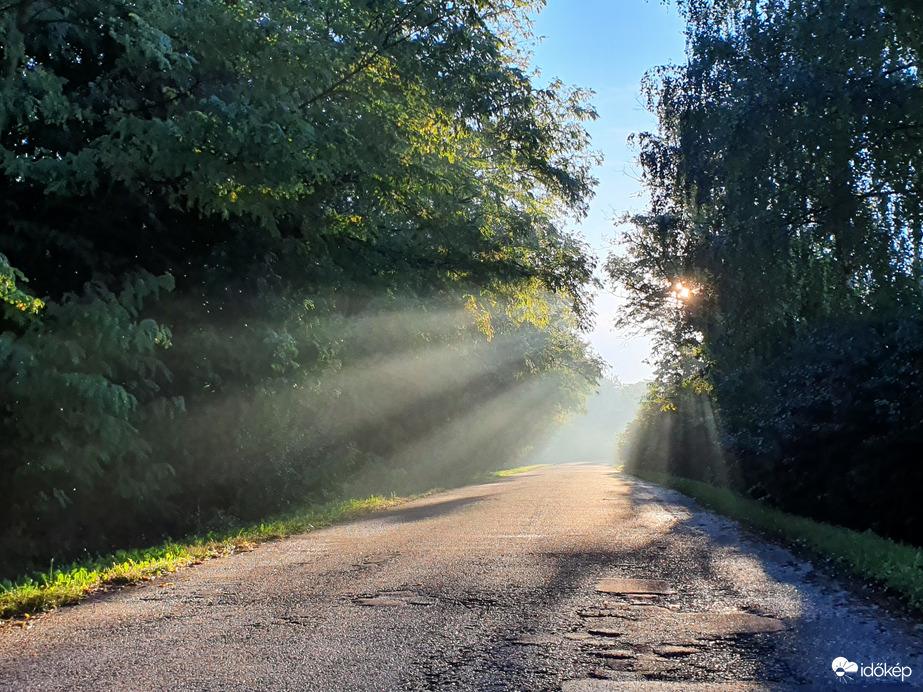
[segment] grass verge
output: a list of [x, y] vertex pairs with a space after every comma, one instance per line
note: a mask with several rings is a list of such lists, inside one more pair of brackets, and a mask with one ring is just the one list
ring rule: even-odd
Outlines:
[[502, 478], [524, 473], [542, 467], [548, 466], [548, 464], [535, 464], [497, 471], [489, 472], [482, 472], [477, 474], [473, 479], [474, 484], [485, 484], [495, 482]]
[[880, 585], [923, 612], [923, 550], [878, 536], [870, 531], [863, 533], [789, 514], [708, 484], [652, 471], [630, 471], [631, 475], [675, 490], [694, 499], [702, 506], [781, 539], [792, 542], [834, 563], [844, 566], [857, 575]]
[[374, 497], [333, 502], [284, 515], [267, 522], [242, 528], [236, 531], [191, 538], [140, 550], [122, 551], [98, 559], [82, 561], [62, 570], [51, 569], [35, 578], [27, 578], [15, 583], [8, 581], [0, 584], [0, 619], [23, 617], [16, 624], [26, 625], [33, 614], [75, 603], [93, 593], [120, 585], [144, 581], [191, 564], [200, 564], [205, 560], [254, 549], [256, 544], [340, 523], [414, 499], [417, 495], [412, 497]]
[[[64, 569], [50, 568], [47, 573], [13, 582], [0, 582], [0, 619], [21, 618], [16, 624], [26, 625], [33, 614], [76, 603], [91, 594], [118, 586], [148, 580], [191, 564], [200, 564], [205, 560], [251, 550], [259, 543], [302, 533], [351, 520], [373, 512], [395, 506], [439, 490], [432, 490], [426, 493], [405, 497], [384, 497], [374, 496], [361, 500], [353, 499], [333, 502], [280, 516], [270, 521], [219, 534], [213, 533], [203, 537], [197, 536], [144, 549], [117, 552], [97, 559], [81, 561]], [[473, 482], [484, 482], [532, 470], [545, 465], [532, 465], [482, 474]]]
[[539, 468], [547, 466], [547, 464], [536, 464], [534, 465], [528, 465], [500, 471], [491, 472], [489, 475], [497, 478], [505, 477], [523, 473]]

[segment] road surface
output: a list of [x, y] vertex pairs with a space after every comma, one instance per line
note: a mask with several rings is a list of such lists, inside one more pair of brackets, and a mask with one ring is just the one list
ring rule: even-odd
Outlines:
[[[601, 465], [574, 464], [543, 468], [493, 484], [473, 486], [431, 496], [363, 520], [260, 546], [255, 551], [213, 561], [49, 615], [32, 628], [0, 631], [0, 690], [555, 690], [712, 690], [833, 689], [841, 682], [830, 665], [839, 656], [862, 665], [884, 663], [913, 670], [900, 686], [923, 684], [922, 628], [908, 617], [889, 614], [782, 549], [751, 536], [731, 522], [707, 513], [676, 493], [624, 477]], [[860, 670], [849, 674], [855, 687], [871, 680]]]

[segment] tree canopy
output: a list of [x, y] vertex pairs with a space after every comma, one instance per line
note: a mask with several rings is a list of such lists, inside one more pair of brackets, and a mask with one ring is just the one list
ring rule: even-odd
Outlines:
[[[521, 1], [354, 0], [182, 0], [23, 0], [0, 5], [0, 392], [0, 471], [11, 499], [0, 512], [2, 548], [20, 565], [49, 550], [96, 549], [140, 532], [201, 529], [203, 516], [252, 516], [331, 488], [372, 468], [389, 474], [449, 446], [434, 431], [454, 429], [455, 455], [484, 466], [495, 459], [484, 439], [508, 451], [521, 448], [549, 414], [578, 404], [584, 387], [598, 377], [600, 365], [576, 335], [589, 323], [593, 260], [580, 240], [563, 230], [566, 217], [583, 215], [593, 187], [591, 149], [582, 123], [595, 116], [585, 93], [557, 82], [536, 85], [523, 50], [527, 13], [541, 3]], [[485, 407], [506, 424], [464, 446], [466, 416]], [[516, 419], [499, 418], [498, 403], [513, 390], [522, 393]], [[404, 401], [384, 415], [369, 404], [383, 390]], [[422, 445], [411, 460], [409, 439]]]
[[[919, 436], [920, 359], [912, 336], [919, 331], [923, 276], [920, 162], [923, 154], [923, 94], [919, 74], [923, 19], [914, 3], [810, 0], [769, 0], [758, 2], [691, 0], [681, 3], [688, 21], [687, 63], [654, 71], [647, 81], [648, 100], [659, 121], [659, 131], [638, 136], [640, 160], [651, 197], [649, 212], [636, 217], [623, 252], [609, 258], [609, 274], [630, 292], [629, 320], [657, 325], [661, 335], [663, 397], [682, 391], [707, 393], [743, 490], [795, 509], [908, 537], [920, 534], [907, 511], [923, 482], [923, 470], [909, 456], [908, 441]], [[881, 493], [863, 494], [857, 486], [882, 481]], [[692, 414], [702, 432], [708, 428], [697, 403]], [[836, 477], [847, 478], [856, 492], [835, 488]], [[858, 502], [853, 518], [842, 507]]]

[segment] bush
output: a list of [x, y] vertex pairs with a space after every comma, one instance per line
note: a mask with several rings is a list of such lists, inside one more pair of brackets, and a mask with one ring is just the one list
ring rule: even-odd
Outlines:
[[812, 331], [780, 347], [767, 364], [718, 376], [711, 395], [697, 394], [687, 386], [651, 397], [621, 444], [622, 459], [629, 468], [656, 471], [729, 488], [797, 514], [918, 544], [923, 533], [923, 517], [918, 510], [918, 499], [923, 491], [923, 466], [918, 457], [923, 428], [923, 318], [906, 318], [885, 321], [855, 320]]

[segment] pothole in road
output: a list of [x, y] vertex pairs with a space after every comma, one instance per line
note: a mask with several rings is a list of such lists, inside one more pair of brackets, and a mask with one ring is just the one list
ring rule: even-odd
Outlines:
[[592, 635], [586, 632], [570, 632], [563, 635], [565, 639], [577, 641], [582, 641], [592, 639]]
[[660, 598], [660, 594], [630, 594], [627, 599], [630, 604], [635, 605], [649, 605], [657, 602]]
[[559, 639], [551, 635], [545, 634], [528, 634], [510, 638], [508, 641], [513, 644], [523, 646], [539, 646], [550, 645], [558, 643]]
[[398, 607], [407, 605], [403, 600], [393, 599], [382, 597], [369, 597], [367, 598], [360, 598], [356, 599], [355, 603], [362, 606], [379, 607]]
[[385, 591], [372, 596], [361, 597], [355, 598], [353, 602], [358, 605], [372, 607], [392, 607], [415, 606], [431, 606], [436, 604], [436, 600], [416, 593], [411, 591]]
[[785, 626], [781, 621], [774, 618], [754, 615], [747, 613], [690, 613], [686, 614], [676, 614], [677, 623], [680, 627], [699, 634], [703, 638], [717, 638], [735, 635], [747, 635], [778, 632], [784, 630]]
[[625, 635], [644, 643], [669, 644], [694, 644], [696, 640], [710, 640], [741, 636], [774, 633], [784, 630], [786, 626], [780, 620], [743, 613], [678, 613], [657, 607], [646, 607], [639, 610], [643, 613], [641, 617], [630, 611], [605, 611], [593, 617], [593, 624], [587, 631], [598, 636], [610, 636]]
[[397, 552], [390, 552], [388, 553], [382, 553], [374, 555], [365, 556], [360, 559], [360, 562], [356, 563], [355, 567], [369, 567], [382, 566], [391, 561], [401, 554]]
[[653, 652], [658, 655], [666, 658], [683, 657], [693, 655], [698, 653], [702, 650], [697, 647], [687, 646], [665, 645], [658, 647], [654, 647]]
[[667, 593], [675, 593], [667, 582], [641, 579], [605, 579], [598, 582], [597, 591], [614, 596], [576, 613], [585, 623], [585, 635], [575, 633], [568, 637], [578, 640], [584, 656], [588, 656], [590, 676], [611, 680], [674, 680], [694, 669], [693, 678], [711, 681], [725, 670], [729, 661], [741, 656], [737, 651], [749, 651], [762, 640], [749, 637], [780, 632], [787, 628], [781, 620], [746, 612], [676, 612], [681, 606], [663, 602]]
[[624, 603], [613, 603], [607, 602], [600, 608], [594, 608], [578, 611], [578, 616], [585, 619], [602, 618], [621, 618], [633, 620], [638, 620], [657, 617], [668, 617], [676, 614], [673, 608], [650, 604]]
[[676, 593], [667, 582], [658, 580], [614, 578], [600, 580], [595, 587], [597, 591], [603, 593], [625, 595], [646, 595], [644, 596], [671, 594]]
[[595, 656], [605, 659], [622, 660], [632, 659], [636, 656], [635, 652], [628, 650], [607, 650], [603, 651], [593, 652]]

